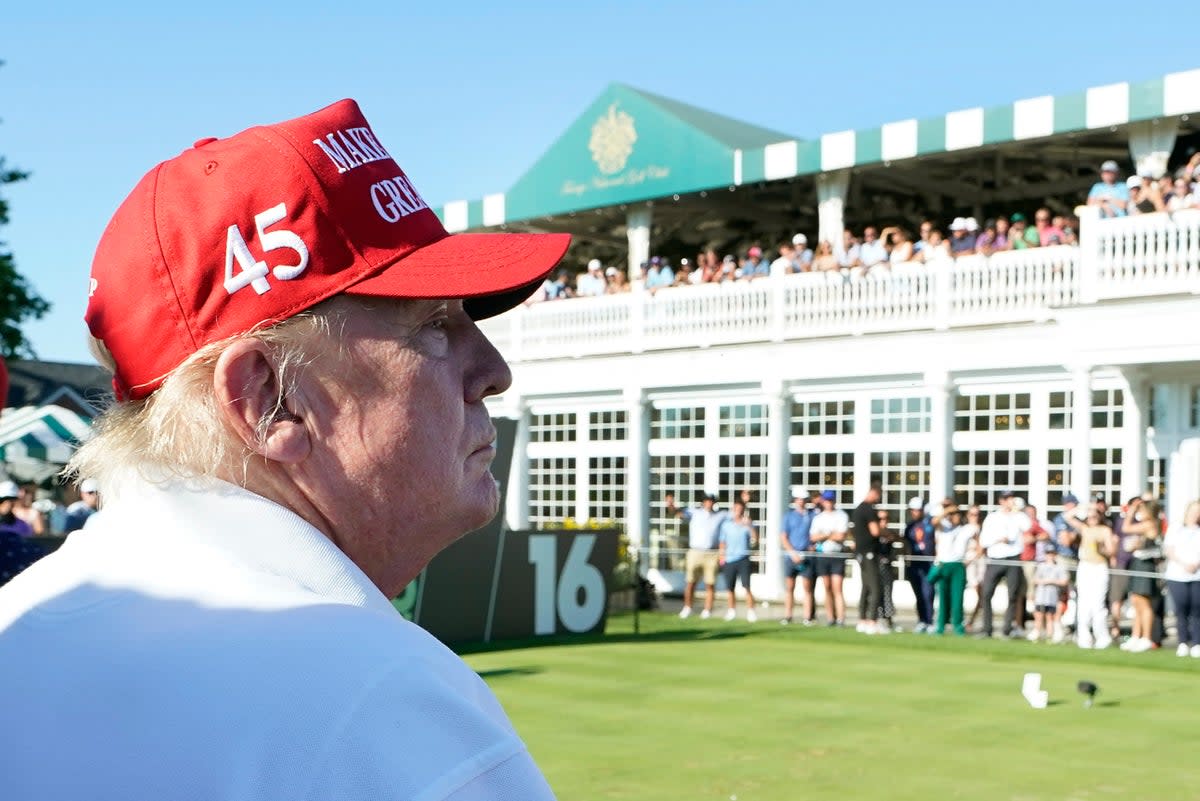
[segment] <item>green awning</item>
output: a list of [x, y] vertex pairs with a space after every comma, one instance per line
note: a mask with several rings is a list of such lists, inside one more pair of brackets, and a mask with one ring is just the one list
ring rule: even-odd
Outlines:
[[8, 463], [32, 461], [65, 464], [81, 442], [91, 435], [90, 420], [75, 412], [55, 405], [5, 410], [0, 419], [0, 459]]
[[446, 203], [438, 213], [452, 232], [661, 198], [732, 185], [783, 180], [817, 173], [893, 163], [1001, 144], [1057, 137], [1200, 112], [1200, 72], [1199, 68], [1140, 82], [1120, 82], [1063, 95], [1031, 97], [996, 107], [963, 109], [932, 118], [899, 120], [866, 129], [830, 132], [808, 141], [743, 122], [621, 84], [609, 86], [508, 192]]
[[610, 85], [508, 192], [472, 202], [463, 201], [443, 207], [442, 217], [450, 231], [647, 200], [726, 186], [736, 182], [735, 152], [793, 139], [790, 135], [763, 128], [621, 84]]

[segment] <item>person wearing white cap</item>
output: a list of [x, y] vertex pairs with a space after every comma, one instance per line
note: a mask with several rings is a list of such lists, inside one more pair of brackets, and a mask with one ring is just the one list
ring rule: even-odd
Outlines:
[[925, 514], [925, 505], [920, 497], [912, 497], [908, 504], [908, 520], [903, 535], [909, 554], [917, 558], [909, 561], [906, 567], [906, 576], [913, 590], [917, 608], [918, 622], [914, 629], [914, 633], [923, 633], [933, 629], [933, 601], [934, 589], [928, 578], [936, 545], [934, 528], [932, 518]]
[[1130, 196], [1127, 184], [1118, 180], [1119, 166], [1116, 161], [1106, 160], [1100, 167], [1101, 180], [1095, 183], [1090, 190], [1087, 199], [1087, 205], [1098, 207], [1102, 217], [1109, 218], [1126, 216]]
[[813, 251], [808, 245], [808, 241], [806, 235], [802, 233], [797, 233], [792, 238], [792, 243], [794, 250], [794, 267], [793, 272], [810, 272], [814, 255]]
[[64, 534], [84, 528], [89, 518], [99, 510], [100, 501], [98, 481], [88, 478], [79, 483], [80, 499], [67, 506], [64, 527]]
[[11, 480], [0, 482], [0, 587], [44, 556], [41, 546], [28, 539], [35, 534], [30, 524], [15, 515], [14, 510], [20, 490], [16, 483]]
[[603, 269], [603, 265], [599, 259], [591, 259], [587, 266], [587, 272], [578, 276], [576, 283], [576, 296], [581, 297], [596, 297], [605, 294], [607, 287]]
[[951, 255], [956, 258], [974, 253], [976, 249], [976, 235], [970, 231], [967, 219], [962, 217], [956, 217], [949, 227], [951, 234], [951, 238], [949, 242], [949, 247]]

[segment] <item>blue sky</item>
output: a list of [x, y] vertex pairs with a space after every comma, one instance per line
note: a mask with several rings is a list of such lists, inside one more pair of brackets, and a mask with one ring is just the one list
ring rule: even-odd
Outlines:
[[665, 2], [339, 3], [249, 4], [219, 0], [198, 4], [23, 2], [4, 12], [0, 38], [0, 157], [32, 174], [28, 181], [3, 189], [11, 204], [11, 225], [0, 230], [20, 269], [55, 307], [47, 318], [26, 328], [41, 359], [88, 361], [82, 320], [88, 271], [95, 244], [114, 209], [143, 174], [203, 136], [226, 136], [249, 126], [299, 116], [343, 97], [357, 98], [378, 135], [432, 205], [506, 190], [611, 81], [619, 81], [801, 137], [1047, 94], [1060, 94], [1120, 80], [1142, 80], [1200, 66], [1196, 49], [1173, 43], [1170, 31], [1194, 28], [1193, 4], [1091, 2], [1084, 4], [994, 5], [984, 12], [956, 3]]

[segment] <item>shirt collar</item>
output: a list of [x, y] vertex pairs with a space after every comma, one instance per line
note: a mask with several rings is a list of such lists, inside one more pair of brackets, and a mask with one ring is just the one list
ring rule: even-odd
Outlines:
[[394, 614], [393, 606], [356, 564], [319, 530], [290, 509], [230, 483], [214, 479], [173, 479], [154, 481], [123, 475], [119, 490], [106, 502], [102, 515], [110, 536], [144, 537], [186, 551], [192, 548], [213, 550], [251, 570], [279, 578], [330, 601]]

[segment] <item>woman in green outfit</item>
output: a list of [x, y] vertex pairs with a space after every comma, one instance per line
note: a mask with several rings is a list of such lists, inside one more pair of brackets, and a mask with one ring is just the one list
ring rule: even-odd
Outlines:
[[956, 635], [966, 634], [963, 623], [963, 596], [966, 584], [966, 565], [976, 558], [979, 550], [972, 545], [979, 535], [978, 512], [972, 507], [976, 514], [970, 518], [971, 522], [963, 522], [963, 515], [957, 507], [950, 507], [945, 514], [950, 524], [949, 528], [938, 526], [935, 540], [936, 546], [934, 565], [928, 577], [937, 590], [937, 616], [932, 632], [943, 635], [946, 624], [950, 622]]

